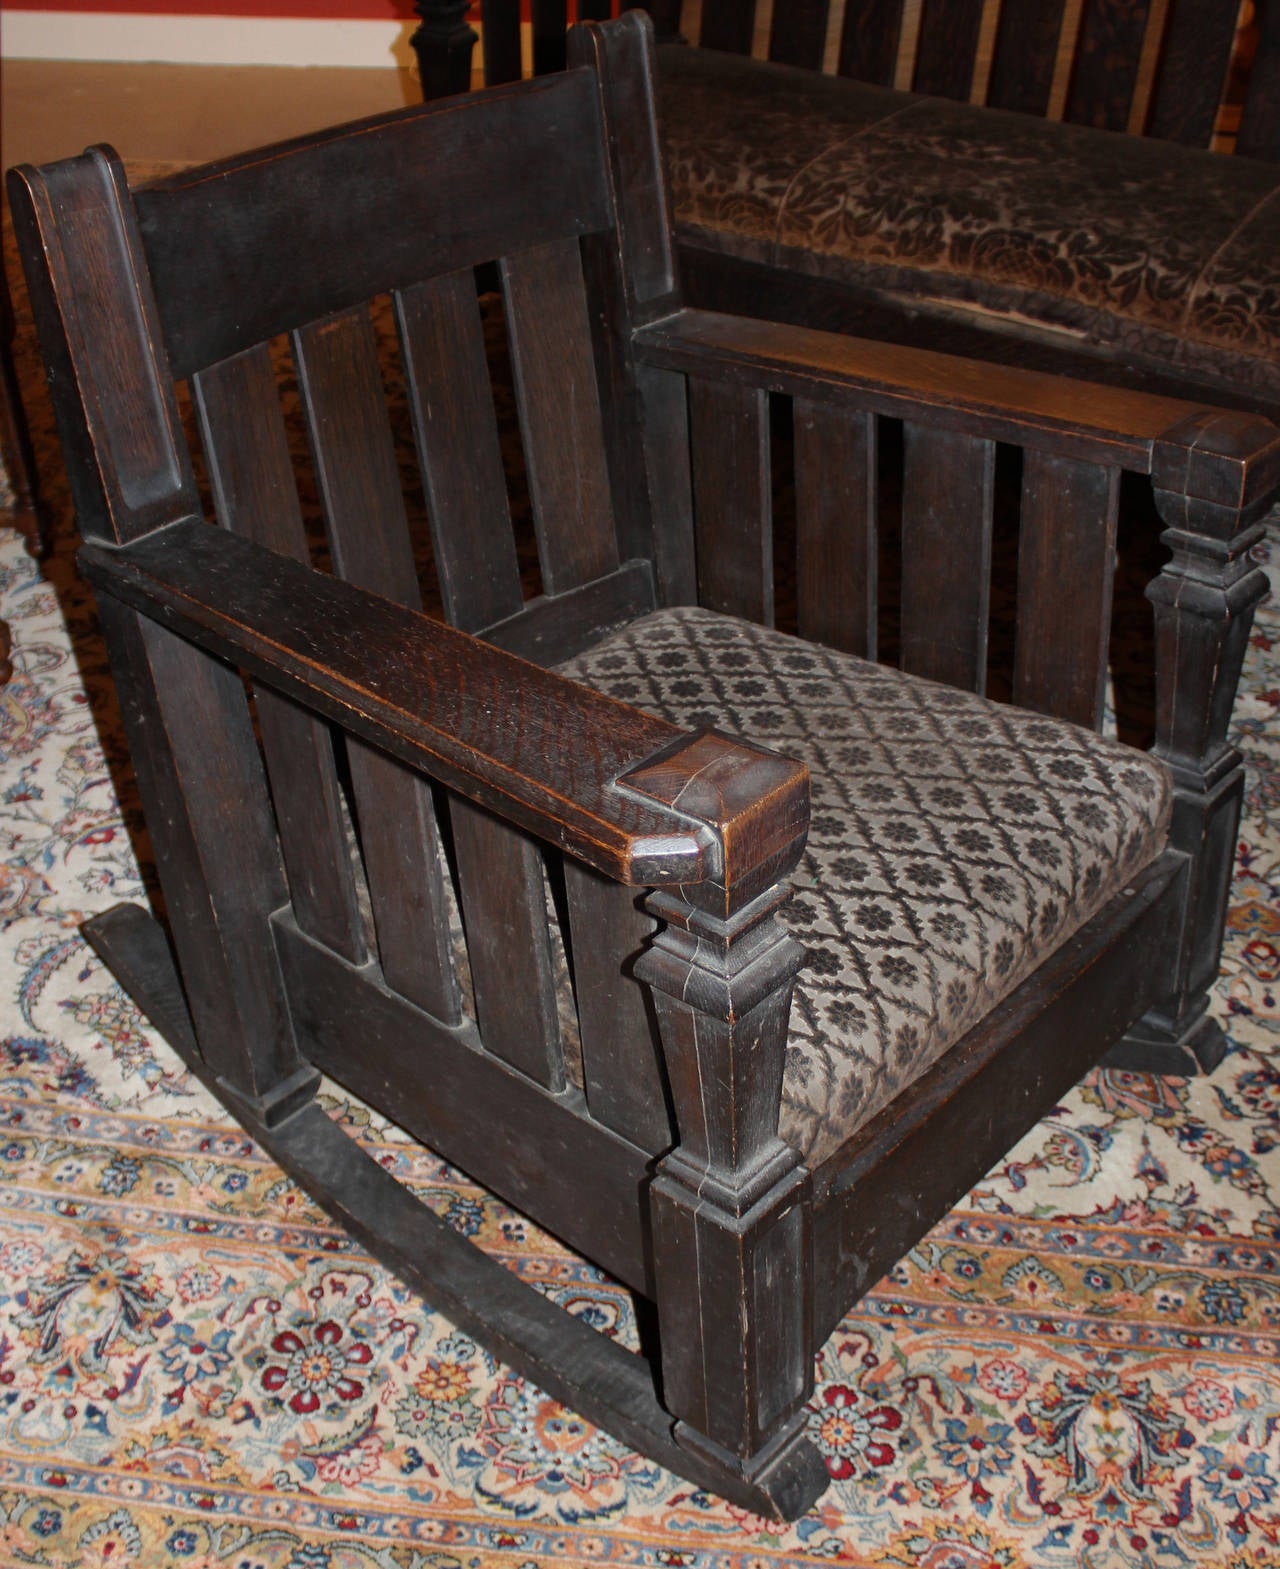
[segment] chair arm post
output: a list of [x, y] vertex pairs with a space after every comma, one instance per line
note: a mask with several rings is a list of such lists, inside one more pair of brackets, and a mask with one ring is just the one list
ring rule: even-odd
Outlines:
[[646, 907], [665, 923], [634, 970], [653, 992], [680, 1140], [659, 1165], [650, 1193], [664, 1394], [680, 1444], [750, 1478], [788, 1515], [815, 1499], [827, 1479], [820, 1459], [804, 1437], [804, 1406], [813, 1388], [812, 1312], [807, 1281], [812, 1222], [810, 1176], [777, 1131], [793, 980], [805, 957], [778, 917], [791, 892], [785, 880], [802, 855], [809, 818], [808, 774], [804, 766], [706, 731], [620, 779], [620, 785], [708, 824], [717, 838], [722, 865], [708, 881], [650, 895]]
[[1181, 942], [1173, 952], [1165, 999], [1136, 1025], [1108, 1058], [1112, 1065], [1168, 1072], [1209, 1071], [1226, 1049], [1220, 1025], [1208, 1015], [1208, 989], [1217, 974], [1244, 782], [1243, 759], [1226, 735], [1256, 606], [1267, 592], [1267, 576], [1251, 561], [1251, 548], [1263, 535], [1263, 518], [1280, 495], [1280, 434], [1269, 422], [1248, 415], [1213, 412], [1187, 419], [1153, 449], [1152, 479], [1171, 559], [1147, 589], [1155, 617], [1157, 701], [1155, 753], [1170, 765], [1176, 782], [1169, 844], [1189, 857]]

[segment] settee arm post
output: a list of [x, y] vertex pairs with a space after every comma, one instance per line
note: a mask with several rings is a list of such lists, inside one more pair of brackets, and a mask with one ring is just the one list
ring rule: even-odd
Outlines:
[[792, 987], [805, 955], [778, 918], [791, 893], [786, 880], [803, 850], [809, 815], [808, 775], [804, 766], [705, 731], [622, 778], [620, 785], [707, 824], [718, 841], [720, 865], [705, 881], [651, 894], [646, 907], [665, 924], [634, 968], [653, 994], [679, 1135], [677, 1145], [660, 1163], [650, 1191], [664, 1403], [676, 1418], [676, 1441], [751, 1480], [788, 1516], [808, 1506], [826, 1484], [825, 1466], [804, 1435], [804, 1406], [813, 1389], [813, 1318], [808, 1285], [812, 1217], [809, 1173], [777, 1133]]
[[1170, 845], [1188, 856], [1181, 940], [1171, 952], [1167, 988], [1161, 1000], [1110, 1053], [1109, 1065], [1152, 1071], [1192, 1074], [1213, 1069], [1226, 1050], [1221, 1026], [1208, 1014], [1208, 992], [1219, 966], [1244, 781], [1243, 758], [1226, 736], [1256, 606], [1267, 593], [1267, 577], [1250, 559], [1280, 486], [1280, 433], [1267, 421], [1243, 414], [1206, 413], [1187, 420], [1155, 446], [1151, 477], [1171, 559], [1147, 590], [1155, 618], [1157, 697], [1155, 753], [1170, 766], [1175, 780]]

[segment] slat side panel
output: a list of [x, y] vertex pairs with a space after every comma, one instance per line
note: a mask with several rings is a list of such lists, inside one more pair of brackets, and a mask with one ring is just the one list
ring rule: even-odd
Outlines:
[[797, 564], [797, 623], [800, 636], [871, 659], [876, 658], [878, 589], [877, 566], [878, 485], [876, 416], [865, 413], [840, 411], [802, 398], [794, 403]]
[[479, 1030], [485, 1049], [544, 1086], [558, 1092], [565, 1084], [563, 1045], [557, 1012], [543, 868], [538, 848], [529, 837], [456, 796], [449, 799], [461, 906]]
[[532, 64], [534, 77], [565, 70], [566, 58], [567, 0], [531, 0]]
[[989, 106], [1043, 116], [1048, 112], [1066, 0], [1012, 0], [1002, 5], [997, 28], [987, 99]]
[[396, 307], [415, 437], [426, 496], [435, 562], [447, 620], [470, 632], [519, 613], [523, 599], [474, 275], [470, 269], [438, 278], [397, 295]]
[[995, 446], [990, 441], [905, 423], [902, 519], [902, 668], [908, 672], [979, 692], [985, 687], [990, 581]]
[[653, 1155], [662, 1153], [673, 1143], [659, 1039], [648, 993], [630, 972], [630, 964], [647, 944], [658, 924], [641, 906], [635, 890], [622, 888], [579, 864], [565, 860], [565, 874], [587, 1103], [595, 1119]]
[[923, 0], [913, 88], [917, 92], [964, 101], [970, 98], [984, 0]]
[[1280, 5], [1269, 3], [1261, 6], [1258, 16], [1259, 35], [1237, 139], [1236, 152], [1244, 156], [1268, 160], [1280, 159]]
[[693, 488], [696, 535], [698, 602], [708, 608], [770, 626], [774, 620], [774, 587], [767, 394], [763, 390], [690, 379], [690, 398], [693, 457]]
[[[367, 946], [343, 815], [329, 725], [266, 688], [256, 693], [257, 712], [292, 902], [299, 927], [355, 964], [365, 962]], [[216, 512], [223, 526], [283, 555], [307, 562], [308, 548], [270, 350], [261, 345], [194, 378], [193, 389]]]
[[603, 429], [578, 242], [562, 241], [504, 257], [501, 267], [515, 382], [544, 588], [550, 595], [573, 588], [617, 568], [619, 557], [603, 443]]
[[[420, 608], [420, 596], [372, 328], [367, 312], [358, 310], [303, 328], [293, 336], [295, 357], [331, 548], [338, 576], [402, 605]], [[430, 784], [359, 741], [347, 742], [360, 836], [383, 972], [389, 984], [419, 1006], [447, 1022], [460, 1018], [460, 1003], [449, 949], [439, 846]]]
[[1102, 717], [1109, 637], [1120, 471], [1029, 450], [1024, 455], [1018, 562], [1018, 597], [1013, 699], [1017, 705], [1095, 728]]
[[520, 81], [522, 73], [521, 27], [521, 6], [518, 0], [482, 0], [481, 11], [485, 87]]
[[838, 73], [848, 78], [892, 87], [897, 62], [903, 14], [903, 0], [847, 0], [838, 60]]
[[1138, 78], [1146, 29], [1151, 9], [1150, 0], [1086, 0], [1064, 117], [1067, 121], [1115, 131], [1126, 131]]

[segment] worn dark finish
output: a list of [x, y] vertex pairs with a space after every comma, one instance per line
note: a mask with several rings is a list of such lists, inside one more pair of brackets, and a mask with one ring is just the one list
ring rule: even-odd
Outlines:
[[903, 13], [903, 0], [866, 0], [860, 4], [846, 4], [838, 60], [839, 75], [887, 86], [892, 85], [897, 61]]
[[[267, 1149], [390, 1268], [527, 1376], [661, 1463], [755, 1511], [793, 1517], [813, 1504], [826, 1475], [803, 1430], [815, 1349], [851, 1302], [1116, 1039], [1130, 1061], [1185, 1070], [1218, 1049], [1204, 1006], [1217, 955], [1242, 772], [1225, 728], [1261, 577], [1247, 553], [1280, 489], [1280, 433], [1263, 420], [905, 349], [682, 308], [657, 145], [649, 24], [639, 16], [573, 35], [565, 76], [342, 128], [131, 194], [109, 153], [14, 173], [10, 190], [85, 542], [163, 883], [170, 933], [128, 908], [91, 922], [89, 935], [173, 1046]], [[806, 955], [783, 921], [810, 820], [808, 772], [757, 737], [684, 730], [545, 668], [656, 607], [694, 602], [766, 622], [775, 616], [775, 534], [795, 550], [797, 623], [810, 639], [876, 654], [879, 560], [900, 501], [901, 651], [908, 666], [968, 687], [984, 681], [995, 444], [1022, 450], [1017, 640], [1009, 679], [1026, 705], [1095, 723], [1105, 661], [1119, 472], [1151, 478], [1173, 556], [1152, 588], [1159, 648], [1157, 742], [1178, 786], [1172, 845], [949, 1052], [811, 1170], [779, 1130], [792, 986]], [[311, 1103], [320, 1068], [655, 1303], [661, 1367], [599, 1338], [448, 1231]], [[471, 269], [495, 261], [502, 284], [542, 583], [521, 582]], [[295, 368], [332, 571], [313, 566], [276, 382]], [[401, 362], [431, 542], [416, 541], [387, 415], [384, 371], [393, 352]], [[191, 375], [217, 524], [203, 519], [174, 389]], [[378, 344], [368, 299], [390, 293], [399, 344]], [[775, 471], [794, 474], [794, 533], [774, 518]], [[445, 619], [423, 615], [418, 559], [430, 554]], [[904, 423], [900, 475], [880, 486], [895, 421]], [[278, 261], [315, 252], [317, 266], [291, 279]], [[779, 670], [779, 708], [803, 700]]]
[[966, 101], [971, 91], [984, 0], [922, 0], [915, 70], [912, 84], [914, 91]]
[[1066, 0], [1019, 0], [1018, 4], [1002, 5], [996, 32], [987, 101], [994, 107], [1043, 116], [1048, 112]]

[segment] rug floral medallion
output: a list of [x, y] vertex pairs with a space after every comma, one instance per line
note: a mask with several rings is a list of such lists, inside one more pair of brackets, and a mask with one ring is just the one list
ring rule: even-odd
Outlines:
[[[822, 1349], [809, 1423], [833, 1481], [814, 1513], [783, 1529], [708, 1497], [621, 1446], [517, 1377], [369, 1260], [238, 1130], [134, 1009], [77, 933], [83, 917], [144, 891], [134, 853], [138, 824], [88, 598], [61, 552], [41, 573], [10, 531], [0, 532], [0, 612], [14, 629], [16, 676], [0, 693], [0, 1565], [213, 1569], [506, 1569], [594, 1564], [736, 1569], [825, 1563], [927, 1569], [1280, 1566], [1280, 611], [1264, 606], [1254, 633], [1235, 730], [1250, 765], [1224, 965], [1212, 1005], [1229, 1030], [1230, 1055], [1211, 1077], [1184, 1081], [1100, 1071], [1089, 1076], [870, 1294]], [[630, 1334], [630, 1302], [582, 1262], [329, 1086], [324, 1104], [462, 1232], [605, 1334]]]

